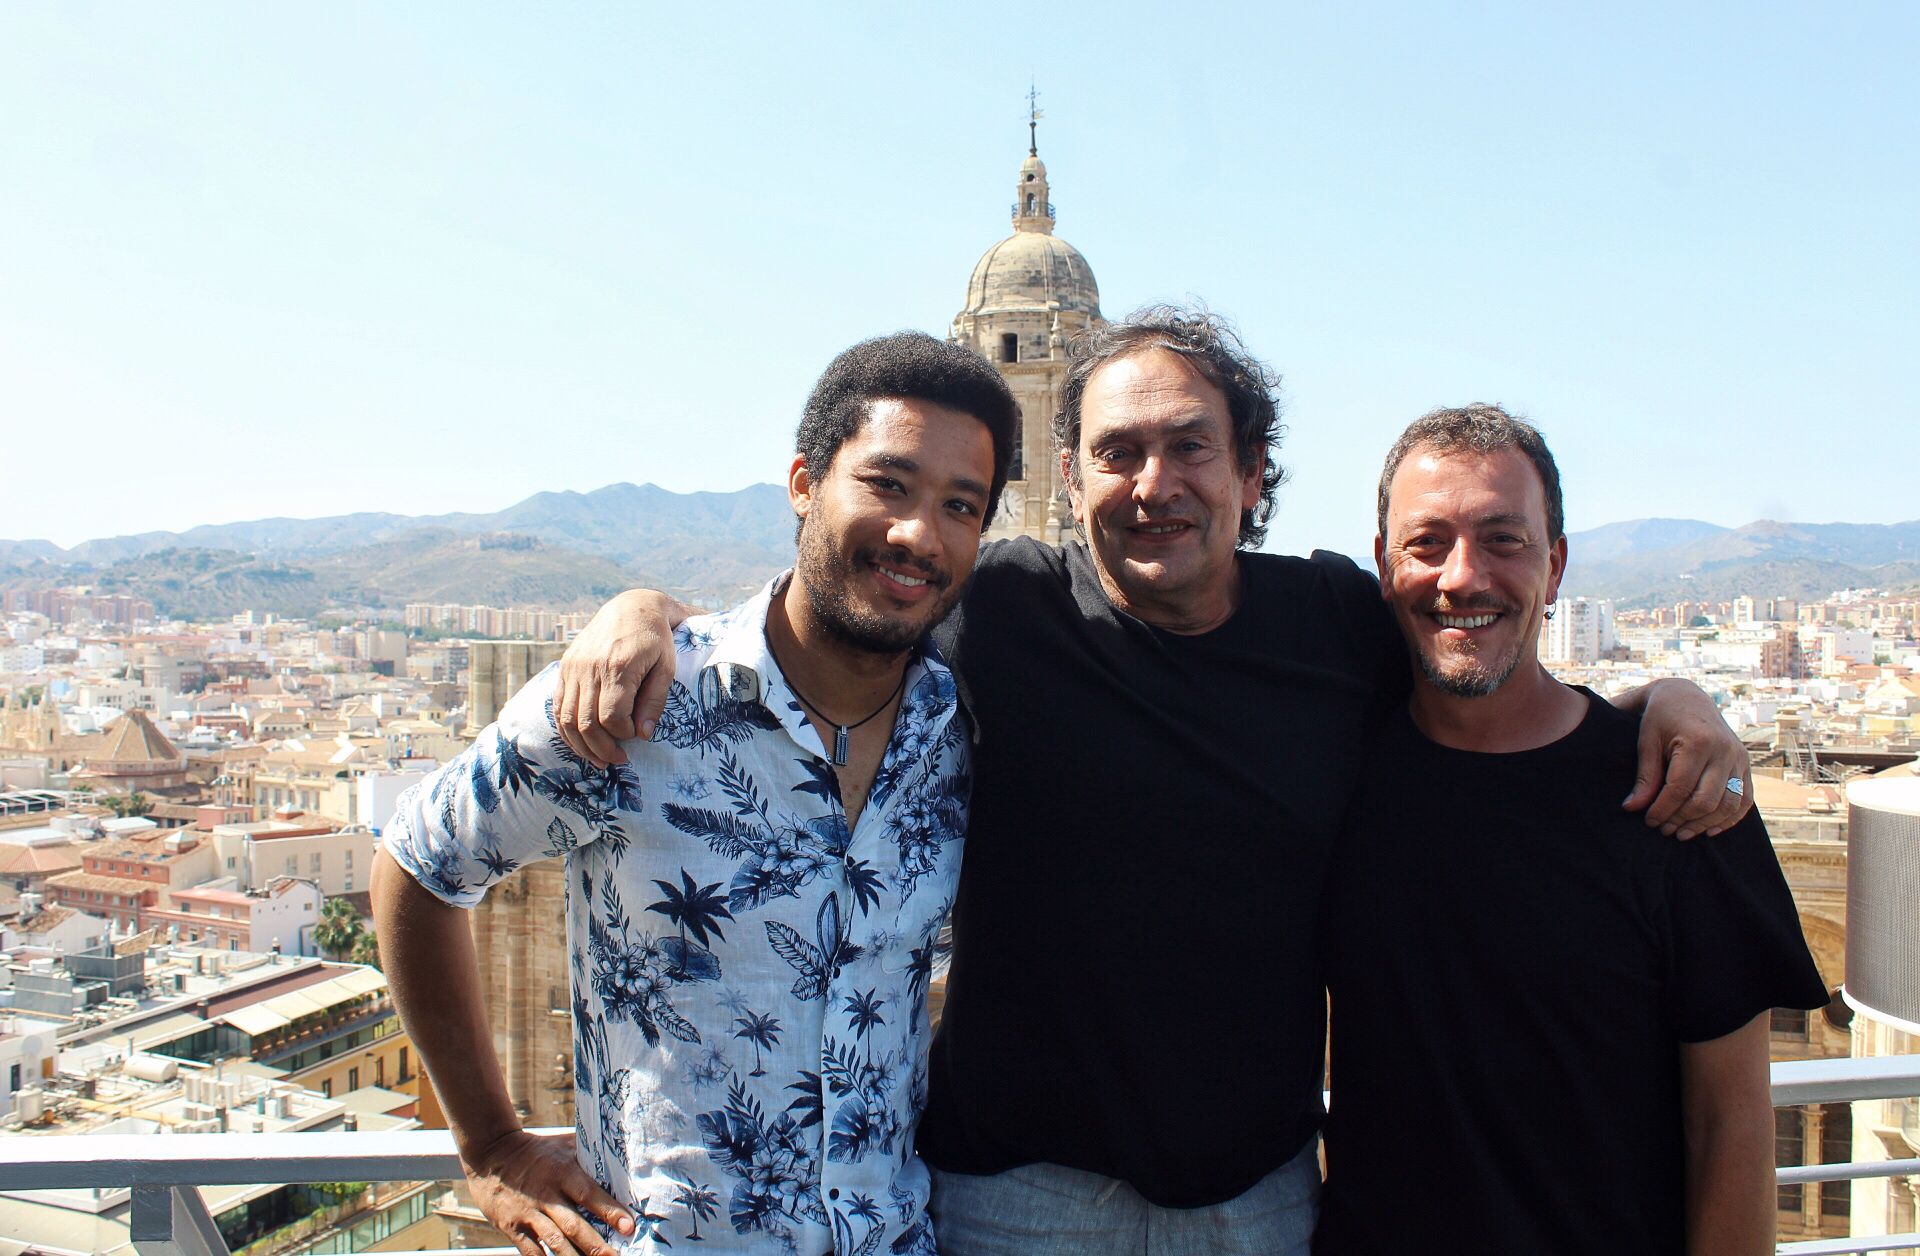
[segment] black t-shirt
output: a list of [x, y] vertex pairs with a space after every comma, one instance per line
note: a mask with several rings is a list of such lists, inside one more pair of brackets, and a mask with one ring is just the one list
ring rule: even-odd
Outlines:
[[1242, 554], [1243, 604], [1224, 626], [1196, 637], [1165, 633], [1115, 609], [1099, 585], [1085, 548], [1016, 541], [984, 549], [970, 590], [939, 639], [977, 728], [976, 785], [955, 920], [955, 948], [943, 1020], [933, 1048], [930, 1101], [917, 1144], [930, 1163], [953, 1172], [991, 1173], [1042, 1160], [1124, 1179], [1157, 1204], [1195, 1207], [1232, 1198], [1293, 1156], [1317, 1128], [1324, 1034], [1323, 976], [1317, 963], [1324, 870], [1372, 716], [1405, 695], [1405, 654], [1374, 582], [1344, 557]]
[[1827, 1000], [1765, 830], [1754, 811], [1724, 835], [1680, 843], [1619, 808], [1632, 783], [1638, 720], [1589, 693], [1589, 714], [1567, 738], [1530, 752], [1485, 755], [1442, 747], [1422, 736], [1404, 710], [1388, 721], [1374, 749], [1335, 863], [1328, 913], [1333, 1027], [1327, 1187], [1316, 1251], [1324, 1256], [1397, 1253], [1431, 1247], [1435, 1234], [1467, 1237], [1476, 1252], [1519, 1256], [1683, 1252], [1685, 1211], [1679, 1044], [1722, 1037], [1771, 1007], [1815, 1008]]

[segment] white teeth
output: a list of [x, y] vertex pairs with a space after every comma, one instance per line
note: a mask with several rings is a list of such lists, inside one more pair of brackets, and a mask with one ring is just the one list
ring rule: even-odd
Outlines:
[[1166, 534], [1182, 530], [1177, 526], [1147, 526], [1139, 530], [1155, 535]]
[[1482, 627], [1492, 623], [1498, 616], [1489, 614], [1479, 616], [1465, 617], [1441, 615], [1436, 616], [1441, 625], [1446, 628], [1467, 629]]
[[909, 576], [886, 569], [885, 574], [891, 579], [896, 582], [909, 587], [917, 587], [929, 583], [926, 579]]

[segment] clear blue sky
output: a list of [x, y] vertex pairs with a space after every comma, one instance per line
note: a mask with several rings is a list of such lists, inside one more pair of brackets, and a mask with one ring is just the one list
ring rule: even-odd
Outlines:
[[1379, 457], [1403, 424], [1434, 404], [1498, 400], [1535, 418], [1563, 461], [1572, 528], [1649, 515], [1884, 522], [1920, 516], [1920, 387], [1914, 383], [1920, 285], [1920, 8], [1911, 4], [1606, 6], [1584, 15], [1541, 4], [1320, 6], [729, 6], [386, 4], [159, 6], [20, 2], [0, 6], [0, 537], [83, 538], [281, 514], [495, 510], [536, 491], [645, 480], [683, 491], [780, 478], [801, 398], [830, 355], [859, 336], [909, 325], [944, 333], [976, 257], [1005, 233], [1029, 76], [1038, 78], [1059, 232], [1091, 260], [1109, 316], [1154, 299], [1199, 297], [1230, 317], [1286, 377], [1292, 470], [1271, 545], [1365, 550]]

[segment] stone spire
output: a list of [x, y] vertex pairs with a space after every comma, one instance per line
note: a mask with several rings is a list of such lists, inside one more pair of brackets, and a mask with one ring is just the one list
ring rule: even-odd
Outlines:
[[1053, 207], [1050, 201], [1046, 167], [1037, 154], [1037, 121], [1043, 116], [1037, 105], [1038, 92], [1030, 87], [1029, 98], [1029, 119], [1030, 141], [1029, 155], [1022, 163], [1016, 188], [1016, 197], [1012, 210], [1012, 220], [1015, 231], [1051, 234], [1055, 223]]

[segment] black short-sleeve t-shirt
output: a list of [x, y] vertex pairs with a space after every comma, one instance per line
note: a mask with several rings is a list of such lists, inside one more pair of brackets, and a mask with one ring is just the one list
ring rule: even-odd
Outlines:
[[1123, 1179], [1163, 1206], [1198, 1206], [1231, 1199], [1293, 1156], [1318, 1128], [1325, 1003], [1317, 953], [1324, 872], [1371, 717], [1405, 696], [1406, 657], [1373, 580], [1344, 557], [1242, 554], [1243, 603], [1220, 629], [1191, 637], [1163, 632], [1113, 608], [1083, 546], [1013, 541], [985, 549], [964, 603], [939, 636], [976, 728], [976, 783], [954, 928], [954, 955], [918, 1148], [933, 1165], [956, 1172], [991, 1173], [1042, 1160]]
[[1336, 859], [1327, 913], [1332, 1011], [1331, 1105], [1326, 1134], [1328, 1181], [1316, 1251], [1323, 1256], [1396, 1253], [1430, 1246], [1434, 1235], [1471, 1235], [1474, 1250], [1491, 1254], [1683, 1252], [1685, 1243], [1679, 1046], [1726, 1035], [1772, 1007], [1818, 1008], [1827, 998], [1758, 813], [1718, 837], [1676, 842], [1619, 808], [1632, 783], [1638, 720], [1589, 693], [1589, 712], [1573, 734], [1541, 749], [1484, 755], [1442, 747], [1422, 736], [1403, 710], [1388, 721], [1374, 746]]

